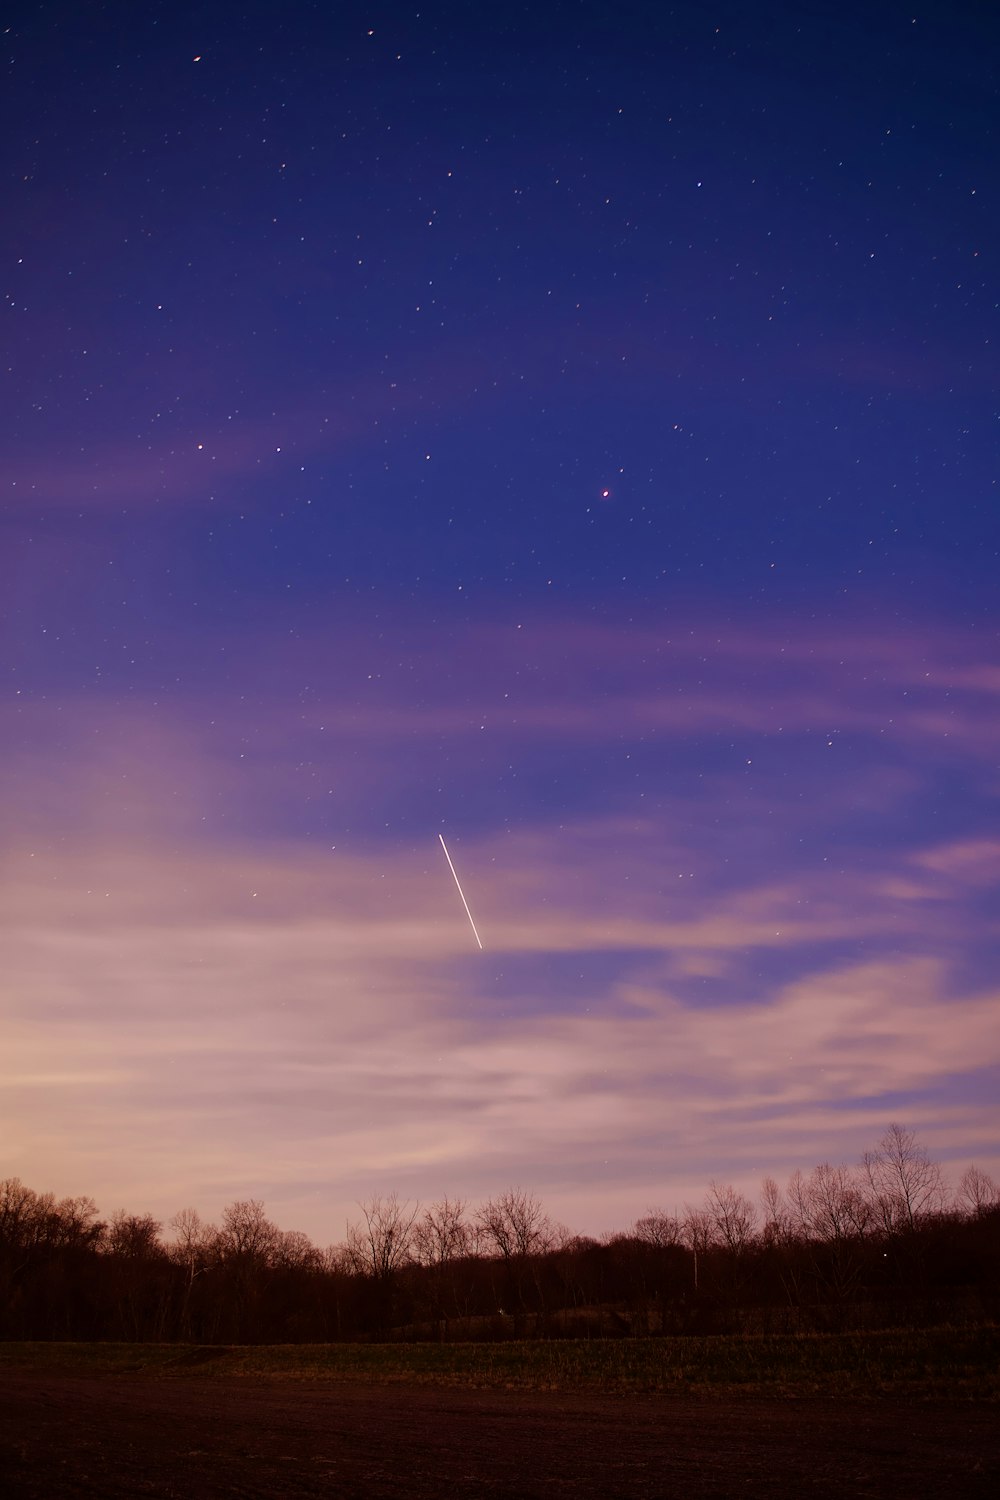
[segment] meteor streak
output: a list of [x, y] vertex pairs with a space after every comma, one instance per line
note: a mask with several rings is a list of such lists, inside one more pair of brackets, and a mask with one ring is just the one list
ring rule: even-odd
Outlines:
[[439, 833], [439, 839], [455, 882], [474, 935], [481, 951], [483, 946], [470, 910], [442, 834]]

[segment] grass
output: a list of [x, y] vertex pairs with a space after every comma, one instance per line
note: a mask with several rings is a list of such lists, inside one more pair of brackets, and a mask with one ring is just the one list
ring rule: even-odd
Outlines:
[[363, 1381], [384, 1384], [429, 1384], [472, 1388], [599, 1393], [609, 1395], [643, 1393], [807, 1397], [899, 1396], [1000, 1400], [1000, 1327], [875, 1332], [867, 1334], [674, 1338], [642, 1340], [520, 1341], [502, 1343], [281, 1345], [243, 1346], [83, 1343], [0, 1343], [0, 1371], [30, 1370], [41, 1373], [85, 1375], [150, 1375], [181, 1379], [191, 1376]]

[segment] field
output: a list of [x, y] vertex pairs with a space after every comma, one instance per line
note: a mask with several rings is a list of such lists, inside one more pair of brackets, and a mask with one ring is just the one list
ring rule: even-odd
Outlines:
[[849, 1337], [670, 1340], [482, 1345], [355, 1345], [228, 1348], [154, 1345], [0, 1345], [0, 1468], [8, 1495], [19, 1497], [159, 1497], [368, 1496], [594, 1496], [648, 1497], [799, 1496], [986, 1497], [1000, 1485], [1000, 1333], [989, 1329]]
[[613, 1395], [646, 1393], [850, 1397], [896, 1396], [1000, 1400], [1000, 1328], [980, 1327], [863, 1334], [554, 1341], [488, 1343], [195, 1346], [170, 1344], [50, 1343], [0, 1344], [0, 1368], [80, 1375], [144, 1375], [163, 1377], [266, 1377], [285, 1380], [340, 1380]]

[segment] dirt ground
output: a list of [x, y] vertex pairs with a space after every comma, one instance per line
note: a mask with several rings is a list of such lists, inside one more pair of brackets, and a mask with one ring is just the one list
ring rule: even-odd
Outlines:
[[0, 1491], [11, 1500], [60, 1500], [64, 1497], [161, 1497], [179, 1500], [325, 1496], [427, 1500], [431, 1497], [628, 1497], [633, 1500], [667, 1497], [877, 1497], [895, 1500], [986, 1500], [1000, 1492], [1000, 1408], [978, 1403], [693, 1398], [676, 1396], [613, 1398], [425, 1387], [239, 1379], [168, 1379], [143, 1376], [73, 1377], [8, 1371], [0, 1389]]

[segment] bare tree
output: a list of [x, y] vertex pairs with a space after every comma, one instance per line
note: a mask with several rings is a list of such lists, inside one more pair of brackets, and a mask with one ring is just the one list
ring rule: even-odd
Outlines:
[[678, 1246], [683, 1243], [683, 1228], [677, 1217], [661, 1209], [653, 1208], [636, 1220], [633, 1231], [635, 1237], [645, 1243], [660, 1249]]
[[26, 1186], [16, 1177], [0, 1181], [0, 1250], [13, 1268], [21, 1270], [35, 1247], [44, 1242], [46, 1218], [55, 1207], [51, 1195], [44, 1197]]
[[533, 1284], [539, 1309], [543, 1311], [542, 1282], [540, 1272], [540, 1257], [554, 1245], [556, 1232], [539, 1200], [532, 1194], [516, 1186], [485, 1202], [476, 1213], [476, 1224], [481, 1244], [503, 1262], [506, 1290], [502, 1296], [509, 1309], [518, 1309], [521, 1313], [529, 1311], [528, 1286]]
[[682, 1224], [683, 1243], [697, 1255], [707, 1252], [715, 1242], [715, 1233], [714, 1224], [709, 1214], [704, 1210], [686, 1204]]
[[328, 1245], [322, 1253], [323, 1269], [332, 1276], [349, 1277], [359, 1274], [358, 1264], [347, 1242], [342, 1242]]
[[705, 1212], [714, 1228], [716, 1239], [733, 1253], [741, 1253], [753, 1243], [757, 1219], [757, 1211], [751, 1200], [730, 1185], [721, 1186], [712, 1181], [706, 1201]]
[[[865, 1182], [853, 1168], [822, 1163], [806, 1179], [798, 1170], [790, 1180], [787, 1195], [793, 1230], [807, 1246], [805, 1261], [814, 1285], [841, 1307], [857, 1287], [864, 1265], [862, 1242], [873, 1228], [874, 1217]], [[794, 1301], [798, 1300], [799, 1278], [793, 1266], [785, 1283]]]
[[299, 1230], [280, 1231], [272, 1252], [272, 1261], [275, 1266], [285, 1270], [313, 1271], [321, 1269], [323, 1265], [323, 1257], [308, 1235]]
[[239, 1200], [224, 1208], [218, 1239], [218, 1245], [223, 1258], [229, 1261], [251, 1262], [260, 1265], [267, 1263], [278, 1240], [279, 1232], [276, 1225], [266, 1217], [264, 1204], [258, 1200]]
[[506, 1191], [482, 1205], [476, 1214], [476, 1223], [485, 1242], [506, 1262], [540, 1253], [551, 1246], [553, 1235], [553, 1227], [546, 1215], [539, 1200], [531, 1194], [518, 1187]]
[[793, 1221], [791, 1212], [782, 1190], [774, 1178], [766, 1175], [761, 1184], [761, 1200], [763, 1211], [762, 1240], [770, 1245], [786, 1244], [793, 1236]]
[[13, 1177], [0, 1181], [0, 1244], [22, 1245], [29, 1236], [32, 1226], [38, 1215], [38, 1194], [23, 1184], [19, 1178]]
[[472, 1229], [466, 1218], [466, 1206], [462, 1199], [452, 1200], [446, 1197], [429, 1207], [414, 1225], [413, 1246], [416, 1259], [425, 1266], [443, 1266], [469, 1254], [472, 1247]]
[[615, 1259], [624, 1275], [628, 1304], [627, 1314], [619, 1314], [633, 1334], [662, 1331], [665, 1305], [674, 1290], [688, 1280], [683, 1227], [676, 1215], [654, 1206], [636, 1220], [629, 1233], [615, 1239]]
[[864, 1153], [862, 1164], [872, 1205], [884, 1229], [893, 1232], [901, 1228], [913, 1229], [920, 1219], [943, 1208], [945, 1199], [945, 1187], [940, 1167], [932, 1161], [913, 1133], [896, 1124], [891, 1124], [874, 1151]]
[[692, 1253], [693, 1287], [698, 1291], [703, 1279], [700, 1266], [715, 1240], [714, 1226], [711, 1218], [707, 1212], [686, 1204], [682, 1224], [682, 1232], [683, 1242]]
[[191, 1299], [195, 1279], [203, 1274], [209, 1266], [218, 1246], [219, 1232], [214, 1224], [204, 1224], [195, 1208], [184, 1208], [174, 1215], [169, 1224], [175, 1235], [174, 1242], [167, 1248], [171, 1259], [185, 1268], [186, 1274], [179, 1314], [180, 1328], [185, 1337], [190, 1337], [192, 1330]]
[[991, 1176], [974, 1165], [970, 1165], [964, 1173], [959, 1184], [958, 1199], [963, 1209], [975, 1218], [981, 1218], [1000, 1205], [1000, 1189]]
[[219, 1232], [214, 1225], [204, 1223], [195, 1208], [184, 1208], [169, 1220], [169, 1227], [174, 1231], [175, 1239], [169, 1250], [172, 1259], [188, 1267], [192, 1279], [198, 1270], [204, 1269]]
[[158, 1238], [162, 1224], [150, 1215], [128, 1215], [122, 1209], [112, 1214], [105, 1231], [104, 1247], [107, 1252], [124, 1258], [143, 1259], [163, 1254], [163, 1249]]
[[395, 1193], [385, 1197], [376, 1195], [360, 1204], [364, 1224], [349, 1225], [345, 1250], [347, 1263], [356, 1275], [365, 1278], [366, 1285], [363, 1299], [371, 1326], [383, 1334], [399, 1317], [399, 1273], [412, 1259], [415, 1221], [419, 1211], [419, 1203], [402, 1202]]
[[467, 1312], [472, 1279], [468, 1262], [474, 1248], [474, 1230], [466, 1216], [466, 1206], [462, 1200], [445, 1198], [429, 1207], [414, 1225], [413, 1250], [415, 1258], [424, 1268], [424, 1288], [430, 1312], [437, 1324], [439, 1337], [447, 1337], [447, 1318]]
[[99, 1220], [97, 1206], [89, 1196], [67, 1197], [55, 1203], [51, 1194], [44, 1194], [37, 1200], [43, 1215], [43, 1230], [46, 1241], [51, 1245], [81, 1247], [94, 1247], [99, 1244], [107, 1227]]
[[414, 1224], [419, 1211], [420, 1203], [400, 1202], [397, 1193], [386, 1197], [374, 1196], [359, 1205], [364, 1218], [364, 1225], [349, 1226], [346, 1248], [354, 1269], [379, 1281], [388, 1281], [410, 1258], [414, 1240]]
[[221, 1292], [213, 1297], [213, 1316], [229, 1326], [228, 1337], [242, 1341], [260, 1337], [267, 1279], [280, 1236], [277, 1226], [267, 1218], [263, 1202], [253, 1199], [236, 1201], [223, 1210], [221, 1226], [214, 1247]]
[[872, 1227], [872, 1207], [863, 1186], [851, 1168], [841, 1165], [836, 1167], [824, 1162], [815, 1168], [807, 1180], [797, 1171], [790, 1182], [788, 1196], [797, 1229], [804, 1238], [824, 1242], [836, 1242], [863, 1235]]
[[113, 1318], [112, 1328], [116, 1336], [131, 1339], [162, 1336], [171, 1300], [171, 1278], [168, 1273], [169, 1262], [164, 1248], [159, 1240], [160, 1223], [150, 1215], [131, 1215], [120, 1209], [112, 1214], [105, 1228], [100, 1248], [108, 1260], [103, 1279], [108, 1299], [108, 1315]]
[[[798, 1220], [798, 1211], [791, 1189], [786, 1195], [773, 1177], [768, 1176], [763, 1179], [761, 1190], [763, 1221], [761, 1232], [761, 1243], [769, 1250], [771, 1268], [775, 1271], [791, 1307], [800, 1306], [803, 1297], [804, 1267], [799, 1242], [801, 1230]], [[801, 1173], [795, 1173], [792, 1186], [801, 1186]]]

